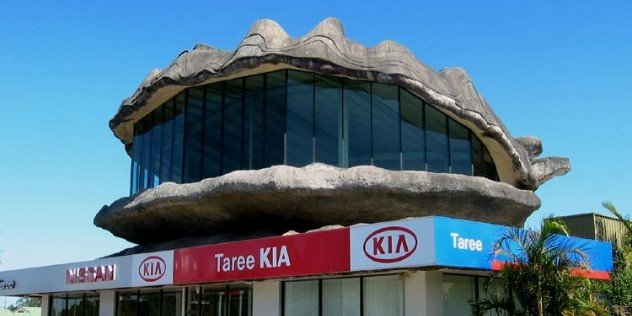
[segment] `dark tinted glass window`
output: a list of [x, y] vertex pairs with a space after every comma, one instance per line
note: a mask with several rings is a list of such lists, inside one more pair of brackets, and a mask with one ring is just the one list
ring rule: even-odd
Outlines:
[[185, 94], [181, 93], [175, 98], [175, 102], [173, 124], [173, 135], [172, 146], [173, 146], [171, 162], [171, 175], [170, 180], [177, 183], [182, 183], [182, 175], [184, 144], [184, 126], [185, 116], [184, 112], [185, 100]]
[[300, 167], [316, 162], [342, 167], [370, 165], [392, 170], [421, 170], [481, 175], [494, 180], [499, 178], [491, 156], [483, 144], [464, 126], [404, 89], [391, 85], [319, 75], [293, 70], [285, 70], [189, 88], [180, 93], [134, 124], [130, 191], [134, 193], [145, 188], [155, 187], [164, 181], [193, 182], [206, 178], [219, 176], [235, 170], [259, 169], [282, 164]]
[[151, 164], [150, 187], [156, 187], [161, 183], [160, 178], [161, 145], [162, 131], [162, 127], [163, 113], [161, 107], [153, 111], [153, 127], [151, 130], [152, 135], [151, 137], [152, 141], [151, 146]]
[[450, 172], [467, 175], [472, 175], [473, 171], [472, 164], [472, 149], [469, 137], [469, 130], [464, 126], [450, 118], [449, 120], [450, 153]]
[[129, 292], [125, 293], [120, 293], [118, 298], [117, 307], [117, 316], [136, 316], [138, 309], [138, 300], [139, 296], [138, 296], [137, 292]]
[[142, 135], [142, 144], [143, 142], [141, 157], [141, 179], [139, 185], [140, 189], [145, 189], [151, 187], [151, 182], [150, 184], [152, 161], [151, 158], [151, 139], [152, 133], [150, 128], [152, 125], [152, 115], [148, 115], [144, 118], [143, 118], [141, 131]]
[[345, 119], [343, 136], [345, 144], [345, 158], [344, 167], [351, 167], [361, 165], [371, 165], [371, 136], [371, 111], [370, 84], [366, 82], [346, 80], [344, 83], [344, 102], [343, 106]]
[[223, 94], [222, 89], [223, 83], [217, 83], [206, 86], [206, 98], [204, 116], [204, 127], [203, 164], [203, 172], [202, 177], [205, 178], [215, 177], [220, 175], [220, 153], [222, 137], [222, 104]]
[[474, 170], [474, 176], [484, 176], [484, 154], [483, 145], [477, 137], [472, 136], [472, 154]]
[[266, 74], [266, 97], [264, 146], [264, 166], [282, 165], [285, 161], [285, 157], [284, 153], [285, 147], [286, 107], [285, 80], [285, 71], [281, 71]]
[[335, 166], [341, 166], [342, 148], [341, 144], [342, 134], [342, 82], [341, 78], [315, 75], [315, 161]]
[[313, 130], [314, 122], [314, 97], [313, 74], [309, 73], [293, 71], [288, 71], [287, 90], [287, 165], [301, 167], [309, 164], [314, 161], [313, 149], [314, 147], [313, 142], [314, 134]]
[[160, 173], [160, 178], [161, 182], [171, 181], [171, 161], [173, 141], [173, 133], [174, 105], [174, 100], [170, 100], [162, 106], [164, 121], [162, 125], [161, 148]]
[[161, 302], [161, 293], [158, 291], [154, 292], [141, 292], [138, 302], [138, 312], [137, 316], [160, 316], [161, 308], [160, 310]]
[[187, 90], [187, 103], [185, 111], [186, 115], [186, 124], [185, 128], [186, 134], [186, 144], [184, 170], [184, 182], [195, 182], [201, 179], [202, 164], [203, 132], [204, 91], [202, 88], [191, 88]]
[[424, 106], [422, 101], [405, 90], [401, 89], [401, 128], [402, 150], [402, 170], [426, 170], [425, 153], [425, 141], [424, 118], [423, 114]]
[[378, 167], [393, 170], [401, 170], [400, 157], [400, 119], [398, 93], [398, 89], [396, 86], [372, 83], [372, 124], [373, 164]]
[[236, 80], [227, 81], [225, 87], [223, 121], [222, 158], [222, 175], [242, 168], [242, 121], [243, 117], [242, 108], [242, 79], [234, 79]]
[[265, 98], [264, 75], [246, 77], [245, 86], [245, 105], [244, 144], [245, 148], [244, 152], [246, 156], [244, 157], [245, 169], [260, 169], [264, 167], [263, 155], [264, 141], [264, 112]]
[[483, 150], [484, 156], [483, 155], [484, 165], [484, 176], [489, 179], [496, 180], [498, 180], [498, 177], [495, 165], [491, 156], [488, 150], [484, 146]]
[[130, 189], [132, 194], [139, 190], [139, 182], [141, 171], [141, 167], [142, 161], [141, 161], [143, 145], [142, 140], [142, 135], [140, 132], [141, 124], [137, 122], [134, 125], [134, 133], [132, 149], [132, 160], [131, 181], [131, 185]]
[[446, 116], [439, 111], [427, 105], [425, 108], [426, 132], [427, 156], [428, 171], [432, 172], [445, 173], [449, 171], [449, 159], [447, 128]]

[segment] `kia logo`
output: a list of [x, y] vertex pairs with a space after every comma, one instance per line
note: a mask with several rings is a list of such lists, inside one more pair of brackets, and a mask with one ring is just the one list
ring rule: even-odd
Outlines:
[[138, 273], [143, 280], [147, 282], [154, 282], [158, 280], [164, 276], [166, 269], [166, 264], [164, 260], [160, 257], [156, 256], [150, 256], [143, 260], [140, 264]]
[[412, 231], [406, 228], [397, 226], [389, 226], [377, 230], [370, 234], [365, 240], [363, 245], [363, 249], [366, 256], [373, 261], [380, 263], [391, 263], [401, 261], [407, 258], [413, 254], [417, 247], [417, 237]]

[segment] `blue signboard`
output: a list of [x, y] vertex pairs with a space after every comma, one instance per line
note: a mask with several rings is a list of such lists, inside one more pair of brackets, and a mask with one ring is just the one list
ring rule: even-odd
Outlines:
[[491, 263], [493, 259], [493, 244], [502, 233], [508, 228], [503, 226], [441, 217], [435, 217], [436, 265], [443, 266], [465, 268], [474, 268], [487, 270], [491, 270]]
[[[494, 263], [507, 261], [507, 257], [495, 256], [493, 252], [494, 244], [507, 230], [512, 228], [504, 226], [440, 217], [434, 217], [435, 227], [436, 262], [437, 266], [491, 270]], [[572, 237], [561, 236], [554, 242], [572, 242], [580, 246], [587, 255], [591, 270], [590, 275], [599, 278], [613, 269], [612, 247], [610, 243]]]

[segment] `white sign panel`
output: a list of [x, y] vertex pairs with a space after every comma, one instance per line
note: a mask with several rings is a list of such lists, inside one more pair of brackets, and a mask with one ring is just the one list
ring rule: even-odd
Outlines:
[[163, 251], [161, 252], [147, 253], [139, 255], [134, 255], [132, 261], [131, 277], [132, 281], [132, 286], [165, 285], [173, 284], [173, 265], [174, 251]]
[[130, 275], [129, 270], [131, 263], [131, 256], [126, 256], [100, 259], [89, 261], [25, 269], [0, 272], [0, 295], [19, 295], [37, 293], [63, 292], [108, 289], [130, 287]]
[[433, 218], [420, 218], [416, 219], [404, 220], [368, 225], [351, 227], [351, 271], [358, 271], [378, 269], [387, 269], [433, 265], [435, 261], [434, 230]]

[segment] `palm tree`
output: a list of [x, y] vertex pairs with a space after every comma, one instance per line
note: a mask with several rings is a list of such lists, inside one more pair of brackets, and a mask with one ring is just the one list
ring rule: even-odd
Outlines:
[[[588, 267], [587, 257], [584, 250], [587, 244], [575, 239], [566, 238], [568, 234], [568, 229], [561, 221], [553, 219], [545, 219], [541, 225], [539, 231], [511, 228], [505, 231], [494, 245], [494, 257], [504, 262], [500, 270], [495, 273], [486, 284], [487, 296], [472, 303], [474, 315], [481, 315], [486, 312], [493, 311], [498, 315], [526, 315], [531, 316], [556, 315], [588, 309], [594, 309], [591, 304], [587, 304], [587, 292], [578, 290], [586, 288], [586, 284], [589, 280], [576, 272]], [[490, 291], [490, 284], [502, 284], [502, 290]]]

